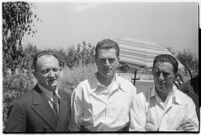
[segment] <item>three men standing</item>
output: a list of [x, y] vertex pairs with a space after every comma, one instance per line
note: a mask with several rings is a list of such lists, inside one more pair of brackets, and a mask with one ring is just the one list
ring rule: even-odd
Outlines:
[[[58, 89], [58, 82], [57, 82], [61, 68], [61, 63], [59, 58], [55, 53], [47, 51], [43, 51], [34, 57], [33, 63], [35, 71], [34, 72], [35, 77], [38, 81], [37, 85], [29, 92], [23, 96], [18, 98], [13, 104], [10, 111], [8, 122], [6, 126], [5, 132], [69, 132], [69, 125], [71, 131], [113, 131], [117, 132], [132, 131], [198, 131], [198, 121], [193, 101], [186, 95], [176, 88], [173, 83], [177, 75], [178, 63], [176, 59], [170, 55], [164, 54], [155, 57], [152, 70], [155, 86], [151, 89], [137, 95], [135, 86], [129, 81], [117, 75], [116, 70], [119, 63], [119, 56], [120, 50], [117, 43], [109, 39], [105, 39], [97, 43], [96, 50], [95, 59], [98, 71], [92, 76], [86, 80], [82, 81], [73, 91], [70, 104], [70, 96], [66, 93]], [[70, 112], [70, 106], [71, 104], [71, 115]]]

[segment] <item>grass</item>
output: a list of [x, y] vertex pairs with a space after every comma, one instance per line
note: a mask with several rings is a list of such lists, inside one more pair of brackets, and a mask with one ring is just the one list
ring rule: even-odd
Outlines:
[[68, 92], [69, 93], [71, 93], [73, 90], [78, 84], [79, 83], [84, 80], [88, 78], [92, 75], [97, 71], [96, 65], [94, 64], [89, 64], [87, 65], [82, 65], [74, 67], [71, 69], [67, 67], [65, 67], [61, 73], [60, 84], [60, 88]]

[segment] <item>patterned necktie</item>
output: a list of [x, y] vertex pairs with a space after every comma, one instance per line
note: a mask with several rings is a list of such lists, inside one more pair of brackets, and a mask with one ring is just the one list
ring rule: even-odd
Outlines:
[[54, 91], [53, 94], [53, 100], [52, 105], [53, 103], [53, 109], [57, 117], [59, 114], [59, 101], [58, 97]]

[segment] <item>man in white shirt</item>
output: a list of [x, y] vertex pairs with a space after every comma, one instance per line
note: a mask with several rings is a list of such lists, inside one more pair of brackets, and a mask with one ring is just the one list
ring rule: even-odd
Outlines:
[[143, 119], [140, 124], [146, 128], [146, 131], [198, 131], [198, 122], [197, 115], [195, 110], [195, 106], [191, 98], [176, 88], [173, 83], [177, 75], [178, 67], [178, 63], [176, 59], [172, 56], [167, 54], [162, 54], [155, 57], [153, 64], [153, 69], [152, 71], [154, 79], [155, 87], [154, 87], [147, 91], [138, 94], [141, 100], [141, 106], [139, 110], [142, 112], [140, 117]]
[[[90, 131], [94, 132], [99, 131], [128, 131], [129, 129], [130, 115], [129, 117], [131, 105], [132, 106], [138, 101], [136, 95], [136, 88], [132, 84], [132, 83], [125, 79], [120, 77], [116, 74], [116, 69], [119, 63], [119, 48], [117, 43], [109, 39], [106, 39], [99, 42], [96, 47], [96, 56], [95, 56], [98, 72], [92, 76], [88, 79], [82, 82], [77, 86], [73, 92], [72, 97], [71, 112], [72, 110], [72, 120], [69, 128], [73, 131]], [[132, 119], [137, 119], [137, 115]], [[131, 130], [135, 130], [133, 125]]]

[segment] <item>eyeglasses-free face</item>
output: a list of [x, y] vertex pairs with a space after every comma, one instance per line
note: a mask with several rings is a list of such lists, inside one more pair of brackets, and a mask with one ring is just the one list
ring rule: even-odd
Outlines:
[[58, 83], [58, 79], [61, 69], [60, 65], [59, 67], [59, 62], [57, 58], [51, 55], [44, 55], [40, 57], [39, 56], [37, 63], [37, 69], [34, 73], [36, 79], [37, 79], [39, 84], [41, 85], [45, 88], [49, 90], [55, 90], [56, 86], [57, 88]]

